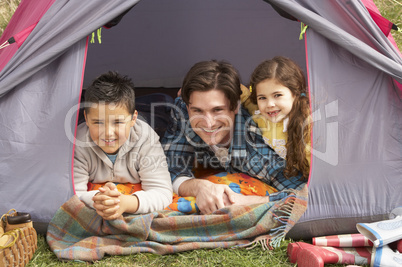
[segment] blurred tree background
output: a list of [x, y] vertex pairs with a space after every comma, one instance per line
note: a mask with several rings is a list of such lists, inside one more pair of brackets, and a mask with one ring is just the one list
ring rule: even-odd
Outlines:
[[11, 18], [12, 14], [14, 13], [18, 6], [20, 2], [20, 0], [0, 0], [0, 36], [1, 36], [8, 23]]

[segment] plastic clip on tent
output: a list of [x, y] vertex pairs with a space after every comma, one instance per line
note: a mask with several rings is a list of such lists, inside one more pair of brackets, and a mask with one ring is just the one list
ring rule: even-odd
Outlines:
[[12, 37], [10, 38], [2, 44], [0, 45], [0, 49], [2, 49], [10, 45], [11, 44], [16, 43], [18, 46], [18, 48], [23, 44], [26, 39], [35, 27], [38, 24], [36, 23], [26, 28], [20, 32], [16, 34]]

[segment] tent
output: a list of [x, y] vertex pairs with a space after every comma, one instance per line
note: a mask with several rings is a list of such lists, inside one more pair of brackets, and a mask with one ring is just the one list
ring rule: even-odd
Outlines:
[[[253, 68], [263, 60], [278, 55], [290, 57], [304, 67], [308, 78], [314, 124], [313, 131], [313, 155], [309, 187], [309, 202], [307, 211], [288, 235], [297, 238], [356, 232], [356, 223], [386, 219], [391, 210], [402, 205], [402, 85], [402, 58], [390, 33], [393, 24], [381, 17], [372, 0], [336, 1], [306, 0], [171, 0], [117, 0], [113, 1], [43, 0], [33, 1], [23, 0], [0, 39], [4, 46], [0, 53], [0, 214], [12, 208], [31, 213], [36, 228], [43, 232], [57, 209], [74, 194], [72, 166], [75, 130], [77, 125], [82, 88], [98, 75], [106, 70], [116, 70], [133, 78], [135, 85], [144, 92], [176, 92], [187, 70], [197, 61], [215, 58], [229, 61], [239, 70], [243, 83], [247, 83]], [[119, 16], [121, 21], [111, 29], [101, 28]], [[301, 41], [301, 23], [308, 26]]]

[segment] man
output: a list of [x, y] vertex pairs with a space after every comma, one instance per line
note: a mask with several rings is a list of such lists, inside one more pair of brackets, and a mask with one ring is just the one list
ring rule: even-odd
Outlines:
[[259, 130], [255, 125], [250, 116], [240, 105], [241, 86], [238, 73], [234, 67], [228, 63], [213, 60], [200, 62], [194, 65], [187, 74], [183, 82], [181, 94], [175, 101], [175, 105], [171, 113], [171, 122], [161, 142], [167, 157], [172, 180], [174, 192], [182, 196], [195, 196], [198, 207], [203, 214], [207, 214], [231, 204], [248, 204], [263, 203], [273, 200], [273, 196], [245, 196], [235, 193], [226, 185], [218, 184], [202, 179], [195, 179], [192, 169], [200, 166], [217, 169], [223, 169], [230, 173], [245, 173], [275, 187], [279, 190], [290, 188], [300, 189], [304, 184], [300, 175], [286, 179], [282, 173], [286, 163], [269, 147], [265, 144]]

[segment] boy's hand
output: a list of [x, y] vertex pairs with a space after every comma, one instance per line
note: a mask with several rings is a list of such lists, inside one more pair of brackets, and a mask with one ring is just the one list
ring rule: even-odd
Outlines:
[[98, 190], [101, 192], [93, 197], [95, 211], [104, 219], [107, 220], [114, 220], [120, 218], [124, 212], [135, 213], [138, 209], [139, 205], [139, 201], [136, 195], [123, 195], [119, 192], [118, 192], [116, 187], [113, 183], [109, 182], [104, 186]]
[[103, 187], [99, 188], [99, 191], [102, 193], [104, 193], [109, 190], [114, 190], [112, 191], [118, 192], [119, 196], [120, 195], [120, 191], [119, 193], [115, 184], [111, 182], [107, 182], [109, 183], [106, 183]]
[[116, 187], [113, 183], [109, 182], [99, 189], [100, 192], [93, 197], [94, 205], [93, 205], [98, 214], [106, 220], [116, 219], [125, 211], [118, 211], [121, 209], [119, 204], [121, 200], [120, 199], [121, 193], [117, 191]]

